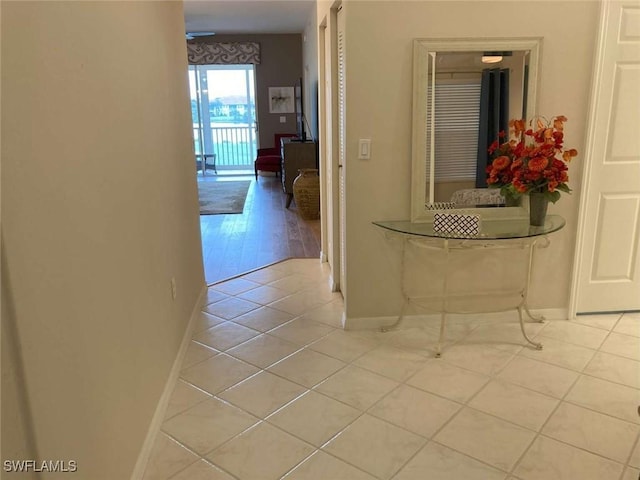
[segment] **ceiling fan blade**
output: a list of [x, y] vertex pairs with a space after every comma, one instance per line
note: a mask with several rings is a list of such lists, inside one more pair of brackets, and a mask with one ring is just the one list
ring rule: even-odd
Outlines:
[[188, 40], [192, 40], [198, 37], [210, 36], [215, 35], [215, 32], [186, 32], [186, 39]]

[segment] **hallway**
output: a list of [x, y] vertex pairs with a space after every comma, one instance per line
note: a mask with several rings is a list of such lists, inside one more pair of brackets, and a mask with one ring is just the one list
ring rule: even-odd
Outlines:
[[433, 358], [438, 325], [412, 326], [384, 334], [374, 331], [343, 331], [341, 321], [343, 305], [340, 294], [327, 291], [327, 266], [316, 259], [293, 259], [210, 287], [152, 454], [143, 480], [425, 480], [637, 480], [640, 470], [640, 419], [637, 410], [640, 399], [640, 314], [580, 316], [578, 320], [526, 324], [530, 334], [545, 345], [541, 352], [525, 346], [515, 314], [452, 317], [442, 359]]
[[252, 175], [218, 175], [198, 176], [198, 181], [219, 181], [252, 180], [242, 214], [212, 215], [201, 215], [200, 220], [205, 278], [207, 284], [215, 283], [288, 258], [320, 258], [320, 220], [301, 220], [294, 201], [288, 210], [285, 206], [286, 196], [282, 190], [281, 178], [272, 176], [259, 176], [258, 180]]

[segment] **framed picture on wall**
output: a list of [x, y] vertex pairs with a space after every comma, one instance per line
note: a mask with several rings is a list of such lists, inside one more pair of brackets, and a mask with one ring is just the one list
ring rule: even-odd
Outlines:
[[280, 114], [295, 113], [294, 94], [294, 87], [269, 87], [269, 109], [270, 113]]

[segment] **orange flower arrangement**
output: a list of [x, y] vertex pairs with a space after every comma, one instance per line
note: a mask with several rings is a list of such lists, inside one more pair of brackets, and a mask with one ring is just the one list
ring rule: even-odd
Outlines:
[[578, 154], [577, 149], [563, 149], [563, 126], [567, 119], [563, 116], [556, 116], [550, 122], [540, 116], [528, 123], [532, 126], [535, 119], [536, 130], [530, 128], [525, 130], [525, 121], [521, 119], [509, 121], [510, 135], [509, 140], [499, 143], [505, 136], [505, 132], [500, 132], [500, 137], [490, 145], [488, 150], [493, 159], [492, 163], [486, 167], [488, 187], [500, 188], [502, 196], [516, 198], [524, 194], [535, 192], [543, 193], [548, 200], [554, 203], [560, 198], [560, 192], [570, 193], [571, 189], [567, 186], [568, 178], [568, 162]]

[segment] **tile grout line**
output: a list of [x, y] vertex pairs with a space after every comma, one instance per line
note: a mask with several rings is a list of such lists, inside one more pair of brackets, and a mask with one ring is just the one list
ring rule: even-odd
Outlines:
[[634, 468], [638, 469], [639, 468], [632, 465], [630, 464], [631, 460], [634, 454], [636, 448], [640, 448], [640, 431], [639, 431], [636, 437], [636, 439], [632, 446], [632, 447], [627, 457], [626, 463], [624, 464], [625, 468], [623, 469], [623, 473], [621, 477], [622, 480], [624, 473], [628, 468]]
[[[238, 406], [219, 397], [218, 398], [218, 394], [213, 394], [213, 397], [211, 397], [228, 404], [245, 412], [251, 415], [256, 418], [259, 418], [259, 421], [255, 424], [219, 445], [209, 452], [204, 455], [208, 455], [217, 449], [230, 442], [234, 439], [245, 433], [255, 427], [264, 422], [273, 427], [288, 435], [290, 435], [299, 440], [313, 447], [314, 451], [309, 455], [303, 459], [297, 464], [292, 468], [288, 470], [285, 474], [286, 475], [296, 467], [301, 464], [309, 458], [318, 451], [320, 450], [320, 448], [308, 443], [307, 441], [300, 438], [282, 429], [278, 426], [268, 421], [267, 418], [291, 403], [302, 396], [306, 394], [310, 391], [314, 391], [313, 388], [323, 382], [332, 375], [336, 373], [346, 367], [349, 363], [342, 362], [346, 364], [338, 370], [339, 371], [334, 372], [326, 378], [321, 381], [313, 387], [310, 388], [304, 385], [298, 384], [307, 390], [298, 396], [288, 402], [284, 405], [269, 414], [264, 418], [257, 417], [253, 414]], [[294, 352], [284, 357], [273, 363], [266, 368], [255, 366], [260, 369], [260, 371], [246, 378], [235, 384], [228, 387], [220, 392], [220, 393], [230, 389], [239, 384], [261, 373], [266, 372], [288, 381], [292, 381], [273, 372], [268, 371], [267, 368], [276, 364], [307, 348], [311, 343], [304, 345]], [[269, 332], [289, 323], [299, 318], [301, 316], [296, 316], [288, 321], [265, 332], [258, 332], [258, 336], [262, 334], [267, 334]], [[332, 327], [332, 331], [314, 340], [312, 343], [318, 341], [332, 333], [336, 330]], [[220, 353], [226, 353], [227, 351], [251, 340], [251, 339], [246, 340], [246, 341], [222, 351]], [[226, 354], [237, 360], [252, 365], [254, 365], [236, 357], [230, 354]], [[199, 454], [195, 454], [205, 461], [211, 461], [205, 456], [200, 456]], [[233, 318], [237, 318], [239, 316], [224, 320], [227, 322], [233, 322]], [[324, 305], [331, 302], [327, 302], [315, 308], [319, 308]], [[175, 439], [180, 445], [184, 445], [176, 439]], [[216, 467], [221, 468], [217, 464], [213, 463]], [[292, 343], [287, 340], [275, 337], [288, 342]], [[204, 400], [198, 403], [198, 404], [208, 400], [206, 399]], [[323, 325], [327, 326], [319, 322], [314, 322]], [[187, 410], [193, 407], [188, 407], [185, 411]], [[231, 296], [235, 298], [235, 294]], [[323, 453], [329, 454], [327, 451]], [[211, 394], [211, 391], [206, 393]], [[283, 312], [288, 314], [290, 312]], [[294, 343], [297, 347], [299, 345]], [[328, 356], [332, 359], [334, 357]], [[319, 392], [315, 392], [317, 393], [323, 395]], [[217, 325], [213, 327], [210, 328], [215, 328]], [[321, 354], [323, 353], [317, 352], [315, 352]], [[350, 465], [350, 463], [344, 462]], [[355, 468], [359, 468], [352, 465]], [[260, 305], [263, 306], [268, 306], [266, 305]], [[344, 430], [345, 426], [341, 431]], [[168, 435], [165, 431], [164, 433]]]
[[[550, 437], [544, 434], [543, 431], [546, 426], [558, 410], [565, 402], [572, 405], [575, 405], [566, 399], [569, 394], [580, 380], [584, 374], [584, 371], [593, 359], [593, 357], [601, 350], [597, 349], [582, 369], [579, 371], [577, 376], [546, 420], [537, 432], [533, 440], [514, 465], [510, 473], [515, 472], [530, 449], [531, 447], [539, 437], [545, 438], [549, 438], [560, 443], [562, 443], [615, 463], [621, 464], [619, 462], [599, 454], [571, 444], [567, 442]], [[612, 330], [610, 330], [602, 344], [604, 344]], [[622, 474], [625, 469], [623, 464]], [[597, 413], [604, 413], [595, 411]], [[612, 328], [615, 328], [615, 324]]]
[[[545, 427], [553, 416], [563, 403], [565, 398], [573, 388], [580, 378], [580, 373], [578, 375], [571, 385], [566, 391], [552, 411], [547, 417], [547, 418], [540, 427], [538, 431], [534, 431], [535, 435], [529, 444], [523, 451], [519, 457], [514, 463], [512, 467], [509, 472], [510, 474], [514, 474], [514, 473], [520, 465], [525, 456], [528, 454], [531, 448], [535, 443], [539, 437], [544, 436], [542, 433]], [[572, 446], [576, 449], [578, 447]], [[553, 438], [551, 437], [545, 437], [548, 438]], [[563, 443], [567, 442], [560, 442]]]
[[[413, 388], [460, 405], [457, 411], [428, 437], [418, 434], [417, 435], [427, 440], [391, 475], [391, 479], [400, 472], [431, 442], [449, 449], [467, 458], [469, 458], [502, 472], [508, 474], [509, 472], [503, 470], [482, 460], [436, 441], [435, 437], [460, 415], [460, 414], [466, 407], [486, 414], [468, 405], [494, 378], [496, 374], [490, 376], [482, 374], [489, 379], [476, 393], [472, 395], [463, 403], [458, 402], [449, 398], [416, 387], [405, 383], [419, 373], [420, 369], [406, 378], [397, 386], [378, 400], [364, 412], [383, 422], [411, 433], [416, 434], [384, 419], [380, 418], [368, 412], [402, 386]], [[477, 325], [466, 334], [450, 345], [456, 345], [470, 335], [480, 327]], [[435, 361], [442, 361], [457, 368], [461, 368], [454, 364], [446, 362], [446, 360], [438, 358], [430, 358], [424, 364]], [[516, 356], [515, 353], [500, 371], [510, 364]], [[502, 421], [507, 421], [494, 415], [489, 415]], [[466, 370], [478, 374], [478, 372], [465, 369]]]
[[[531, 443], [525, 450], [522, 456], [521, 457], [525, 455], [528, 451], [533, 443], [541, 433], [542, 428], [544, 428], [544, 426], [559, 407], [564, 400], [564, 397], [566, 397], [580, 377], [580, 373], [579, 375], [565, 394], [562, 399], [559, 400], [558, 404], [554, 410], [549, 416], [546, 421], [541, 428], [540, 432], [533, 430], [530, 429], [514, 423], [502, 418], [495, 415], [489, 414], [480, 410], [478, 410], [470, 406], [469, 404], [480, 392], [484, 390], [489, 383], [493, 380], [498, 380], [503, 381], [505, 380], [500, 380], [497, 376], [500, 372], [504, 370], [509, 364], [513, 362], [518, 355], [519, 354], [513, 354], [511, 359], [502, 367], [501, 366], [500, 370], [490, 376], [489, 377], [490, 380], [473, 395], [467, 400], [465, 404], [462, 404], [462, 408], [461, 408], [444, 424], [429, 438], [427, 438], [427, 442], [410, 458], [412, 458], [419, 453], [420, 450], [430, 441], [435, 441], [433, 442], [440, 444], [434, 440], [433, 439], [439, 432], [440, 431], [456, 417], [457, 417], [460, 412], [466, 407], [488, 415], [505, 422], [510, 423], [517, 426], [521, 428], [526, 428], [524, 429], [530, 430], [536, 433]], [[392, 393], [396, 390], [402, 385], [408, 386], [412, 388], [417, 388], [406, 384], [406, 381], [413, 377], [415, 375], [411, 375], [410, 377], [401, 382], [400, 381], [398, 386], [397, 386], [389, 392], [379, 399], [371, 406], [365, 411], [350, 423], [342, 429], [342, 430], [332, 437], [333, 438], [343, 431], [356, 421], [358, 418], [362, 417], [365, 413], [369, 413], [369, 409], [370, 410], [381, 401]], [[333, 375], [337, 373], [348, 366], [349, 365], [353, 365], [353, 362], [354, 362], [359, 358], [365, 355], [369, 352], [375, 349], [380, 347], [380, 345], [369, 351], [365, 352], [361, 355], [355, 359], [354, 359], [343, 367], [335, 372], [334, 373], [317, 384], [315, 386], [311, 387], [310, 392], [311, 390], [315, 391], [314, 389], [319, 385], [323, 383], [329, 378]], [[372, 415], [373, 417], [397, 428], [401, 428], [402, 430], [409, 431], [405, 429], [387, 421], [378, 417], [374, 415]], [[602, 456], [594, 453], [576, 446], [569, 444], [565, 442], [561, 442], [573, 447], [581, 449], [593, 454], [600, 456]], [[474, 457], [470, 457], [470, 456], [462, 452], [457, 452], [464, 455], [468, 457], [481, 462], [482, 463], [486, 463], [481, 460]], [[394, 473], [394, 475], [398, 473], [402, 468], [404, 468], [410, 460], [409, 458], [398, 471]], [[310, 346], [313, 342], [309, 344], [306, 345], [299, 350], [301, 350]], [[397, 380], [383, 375], [384, 377], [397, 382]], [[515, 469], [517, 464], [519, 463], [521, 459], [520, 459], [515, 463], [513, 468]], [[601, 457], [608, 460], [613, 461], [617, 463], [615, 460], [609, 459], [606, 457]], [[326, 335], [316, 340], [317, 341], [318, 341], [323, 338], [327, 336]], [[445, 397], [440, 397], [450, 401], [452, 400]], [[490, 465], [493, 468], [498, 468], [493, 465], [488, 464], [486, 465]], [[334, 400], [332, 396], [327, 398], [332, 398], [333, 400], [340, 401], [336, 399], [335, 398]], [[450, 448], [454, 451], [458, 451], [453, 448], [449, 447], [446, 448]], [[381, 375], [380, 373], [376, 372], [371, 372], [376, 374]], [[329, 443], [331, 440], [330, 438], [325, 444]], [[287, 380], [291, 381], [285, 377], [281, 377]], [[598, 412], [596, 411], [594, 412], [602, 414], [602, 412]], [[370, 370], [365, 368], [365, 370], [370, 371], [372, 370]], [[469, 371], [476, 373], [478, 373], [471, 370]], [[505, 383], [511, 384], [511, 382], [507, 382]], [[364, 368], [359, 366], [358, 366], [358, 368]], [[303, 387], [307, 388], [309, 387], [307, 387], [303, 385]], [[525, 387], [519, 386], [522, 388], [527, 388]], [[315, 392], [321, 394], [323, 394], [320, 392]], [[426, 392], [432, 394], [434, 394], [431, 392]], [[549, 397], [552, 398], [557, 399], [554, 397]], [[273, 364], [277, 363], [279, 362], [273, 362], [275, 363]], [[419, 389], [419, 390], [424, 391], [424, 390]], [[347, 463], [351, 465], [348, 461]], [[333, 332], [330, 332], [328, 335]], [[334, 358], [336, 357], [332, 357], [330, 358]], [[539, 393], [541, 392], [537, 392], [535, 393]], [[411, 432], [409, 433], [413, 433], [415, 432]], [[385, 341], [383, 344], [386, 343]], [[290, 356], [293, 355], [292, 353]], [[280, 408], [284, 408], [284, 405], [283, 407]], [[266, 418], [265, 421], [267, 421]], [[531, 390], [534, 391], [536, 390]], [[457, 403], [459, 402], [454, 402]], [[612, 417], [615, 418], [617, 417]], [[329, 452], [324, 452], [327, 453]], [[272, 425], [271, 423], [269, 422]]]
[[[263, 421], [296, 438], [307, 443], [307, 441], [290, 432], [285, 431], [277, 425], [269, 421], [269, 417], [282, 410], [288, 405], [292, 403], [297, 399], [311, 391], [315, 393], [323, 396], [331, 400], [347, 406], [351, 408], [356, 408], [351, 405], [346, 403], [339, 399], [334, 398], [316, 390], [317, 387], [328, 380], [329, 378], [343, 370], [349, 366], [354, 366], [362, 368], [352, 364], [358, 359], [375, 349], [381, 347], [378, 345], [353, 358], [350, 362], [345, 362], [330, 355], [327, 356], [345, 363], [341, 368], [311, 387], [303, 386], [308, 389], [307, 391], [268, 415]], [[398, 382], [398, 385], [384, 395], [373, 404], [344, 426], [331, 437], [324, 442], [320, 447], [314, 447], [315, 451], [292, 468], [284, 475], [287, 475], [319, 450], [359, 470], [365, 472], [361, 468], [344, 459], [337, 457], [331, 453], [322, 448], [329, 443], [366, 414], [379, 402], [384, 398], [389, 395], [402, 385], [402, 382]], [[333, 331], [326, 334], [303, 346], [298, 352], [311, 346], [312, 344], [320, 341], [338, 329], [334, 329]], [[372, 415], [375, 418], [394, 427], [416, 435], [414, 432], [410, 432], [398, 426]], [[416, 454], [428, 443], [429, 439], [419, 435], [426, 441], [418, 450]], [[295, 352], [290, 355], [276, 362], [272, 365], [276, 364], [293, 355], [297, 352]], [[399, 471], [407, 464], [405, 463], [400, 467]], [[280, 377], [286, 380], [292, 381], [284, 377]], [[315, 352], [320, 354], [327, 355], [320, 352]], [[395, 471], [392, 476], [398, 473]], [[371, 372], [379, 375], [379, 373]], [[397, 382], [394, 378], [393, 381]], [[270, 372], [276, 375], [276, 373]]]
[[[319, 342], [339, 329], [337, 327], [313, 320], [309, 320], [309, 321], [332, 328], [332, 330], [321, 336], [305, 344], [301, 348], [298, 343], [293, 343], [299, 348], [294, 352], [280, 359], [268, 366], [264, 368], [256, 366], [251, 363], [236, 357], [231, 354], [227, 353], [227, 351], [250, 341], [258, 336], [262, 335], [291, 322], [299, 318], [309, 312], [305, 310], [305, 312], [280, 325], [277, 326], [265, 332], [257, 331], [256, 330], [241, 324], [236, 324], [255, 331], [258, 333], [255, 336], [236, 345], [230, 347], [216, 354], [212, 355], [212, 357], [223, 353], [241, 362], [254, 366], [260, 370], [257, 373], [253, 374], [248, 377], [225, 388], [220, 392], [223, 392], [254, 377], [260, 373], [265, 372], [270, 373], [291, 382], [292, 380], [281, 376], [267, 370], [268, 368], [305, 349], [308, 349], [314, 352], [345, 363], [342, 367], [311, 387], [292, 382], [302, 386], [305, 390], [305, 391], [293, 399], [287, 402], [286, 404], [279, 407], [271, 413], [265, 415], [264, 419], [248, 412], [244, 409], [236, 406], [231, 403], [220, 398], [215, 394], [208, 399], [204, 399], [196, 403], [194, 406], [213, 398], [233, 406], [254, 417], [259, 419], [259, 421], [250, 427], [249, 427], [242, 432], [212, 450], [212, 451], [218, 448], [247, 431], [256, 427], [262, 423], [266, 423], [271, 426], [299, 440], [312, 447], [315, 450], [287, 471], [282, 478], [288, 475], [300, 465], [306, 461], [320, 450], [334, 458], [339, 458], [326, 451], [321, 449], [326, 445], [331, 442], [334, 438], [351, 426], [354, 422], [361, 418], [366, 414], [368, 414], [382, 422], [410, 433], [416, 435], [425, 440], [415, 453], [400, 466], [398, 470], [391, 474], [390, 478], [396, 475], [430, 442], [432, 442], [441, 445], [433, 439], [447, 425], [455, 418], [459, 415], [460, 412], [466, 408], [474, 408], [468, 405], [478, 395], [487, 388], [488, 384], [493, 381], [500, 381], [533, 391], [535, 390], [509, 382], [499, 378], [498, 375], [512, 363], [518, 357], [531, 359], [532, 360], [536, 360], [525, 356], [520, 355], [521, 349], [514, 353], [508, 352], [512, 354], [510, 359], [501, 367], [495, 372], [488, 376], [489, 380], [476, 392], [466, 400], [466, 401], [463, 405], [458, 402], [431, 392], [407, 384], [406, 382], [415, 376], [420, 370], [414, 372], [402, 381], [400, 381], [364, 367], [359, 366], [354, 364], [357, 360], [384, 345], [390, 346], [396, 348], [400, 348], [393, 345], [389, 345], [388, 340], [383, 341], [382, 343], [364, 351], [347, 362], [341, 359], [334, 357], [333, 355], [315, 351], [311, 346], [315, 343]], [[348, 366], [352, 366], [365, 369], [370, 372], [391, 380], [399, 384], [378, 399], [370, 406], [365, 410], [361, 411], [359, 415], [352, 421], [345, 426], [337, 433], [321, 446], [317, 447], [291, 433], [284, 430], [276, 425], [271, 423], [268, 418], [292, 403], [309, 392], [313, 391], [318, 394], [345, 405], [348, 405], [346, 403], [315, 390], [318, 386], [325, 382], [334, 375], [343, 370]], [[402, 386], [410, 388], [414, 388], [431, 395], [451, 401], [460, 405], [461, 406], [455, 414], [429, 437], [417, 434], [384, 419], [378, 417], [370, 413], [373, 408], [386, 398], [391, 395]], [[584, 373], [584, 371], [593, 359], [593, 355], [580, 371], [577, 371], [578, 375], [559, 401], [553, 411], [542, 425], [538, 431], [534, 431], [535, 435], [532, 441], [525, 450], [524, 452], [516, 462], [510, 471], [515, 471], [521, 462], [522, 458], [526, 455], [537, 438], [541, 436], [545, 438], [552, 438], [542, 434], [542, 431], [559, 407], [564, 403], [573, 405], [573, 403], [566, 400], [566, 398], [573, 389], [578, 381], [583, 377], [594, 378], [605, 381], [610, 381]], [[554, 439], [554, 440], [567, 445], [573, 448], [579, 449], [608, 460], [618, 464], [620, 464], [620, 462], [613, 460], [580, 447], [577, 447], [569, 443]], [[620, 420], [626, 421], [628, 423], [632, 423], [614, 416], [585, 407], [581, 405], [576, 405], [578, 406], [594, 412]], [[465, 335], [454, 342], [455, 345], [466, 338], [479, 328], [477, 324], [473, 329], [465, 334]], [[626, 462], [623, 466], [623, 474], [624, 476], [625, 467], [635, 468], [628, 464], [634, 451], [632, 447]], [[458, 452], [466, 457], [471, 458], [482, 463], [490, 466], [495, 469], [497, 468], [483, 461], [470, 456], [462, 452]], [[478, 374], [478, 372], [453, 364], [455, 367]], [[190, 449], [163, 431], [164, 434], [168, 436], [179, 444], [191, 451]], [[365, 471], [360, 468], [342, 459], [338, 459], [361, 471]], [[491, 414], [487, 414], [505, 422], [514, 423]], [[310, 311], [323, 306], [334, 300], [331, 300], [311, 309]], [[634, 445], [637, 445], [640, 440], [640, 432], [635, 441]], [[561, 368], [566, 368], [550, 362], [543, 362]], [[208, 462], [212, 462], [201, 455], [196, 454], [200, 458]], [[609, 331], [606, 338], [613, 332], [614, 325]], [[191, 383], [180, 377], [179, 378], [189, 385], [191, 385]], [[232, 319], [226, 319], [223, 321], [235, 323]], [[290, 341], [279, 337], [275, 337], [281, 340], [291, 343]], [[594, 355], [601, 351], [599, 348], [594, 351]], [[559, 340], [552, 337], [547, 337], [554, 340], [562, 342], [562, 340]], [[431, 361], [434, 359], [428, 359], [425, 363], [425, 365]], [[447, 446], [445, 447], [457, 452], [457, 450]], [[634, 388], [624, 384], [620, 384], [618, 385], [626, 386], [629, 388]], [[521, 428], [529, 429], [520, 425], [514, 424]], [[172, 476], [177, 476], [180, 472], [176, 472]], [[198, 390], [205, 391], [202, 389], [194, 385]], [[260, 307], [265, 306], [256, 302], [251, 303], [257, 303]], [[584, 348], [589, 348], [582, 345], [575, 344]], [[192, 405], [183, 411], [183, 412], [193, 407]], [[476, 409], [473, 409], [483, 413], [485, 415], [486, 413]], [[571, 371], [575, 372], [577, 370], [567, 369]], [[607, 340], [604, 339], [600, 346]], [[622, 316], [621, 316], [616, 324], [621, 320]], [[499, 472], [504, 470], [498, 468]], [[180, 414], [180, 411], [173, 416]], [[610, 383], [618, 384], [617, 382], [612, 382]], [[210, 392], [204, 392], [210, 395]], [[185, 469], [192, 465], [191, 464], [185, 468]], [[239, 292], [237, 296], [243, 292]], [[629, 357], [621, 357], [625, 359]], [[352, 409], [353, 406], [349, 405]], [[233, 318], [237, 318], [239, 315]], [[214, 329], [215, 327], [209, 327]], [[606, 351], [601, 353], [607, 353]], [[555, 397], [549, 397], [555, 399]], [[234, 474], [234, 478], [236, 478]]]
[[[388, 379], [398, 382], [398, 385], [392, 389], [371, 405], [356, 418], [348, 424], [339, 432], [325, 442], [321, 448], [330, 443], [334, 439], [366, 414], [367, 414], [380, 421], [394, 427], [418, 436], [425, 440], [422, 444], [397, 470], [392, 473], [390, 478], [392, 478], [405, 468], [429, 443], [432, 442], [450, 449], [466, 457], [467, 457], [496, 469], [496, 467], [462, 452], [460, 452], [453, 448], [442, 444], [434, 440], [435, 436], [463, 411], [466, 405], [450, 399], [418, 388], [407, 384], [406, 382], [415, 376], [420, 371], [416, 371], [401, 382], [393, 378], [385, 376], [377, 372], [371, 372], [376, 374], [381, 375]], [[391, 395], [402, 386], [410, 388], [414, 388], [421, 391], [460, 405], [460, 408], [430, 436], [426, 437], [406, 429], [375, 415], [370, 412], [373, 408], [386, 398]], [[471, 401], [484, 387], [482, 387], [479, 391], [467, 400], [467, 402]], [[426, 363], [430, 361], [440, 361], [440, 359], [433, 359], [428, 359]], [[381, 343], [388, 346], [388, 340], [386, 340]], [[471, 334], [477, 327], [470, 331], [467, 335]], [[369, 352], [364, 352], [359, 358], [360, 358]], [[358, 359], [355, 359], [349, 364], [351, 365]], [[465, 334], [460, 340], [464, 339], [466, 336]], [[398, 347], [392, 345], [393, 349]], [[363, 368], [356, 365], [353, 365], [359, 368]], [[374, 348], [380, 348], [380, 345]], [[372, 371], [365, 368], [368, 371]], [[329, 453], [324, 450], [325, 453]]]

